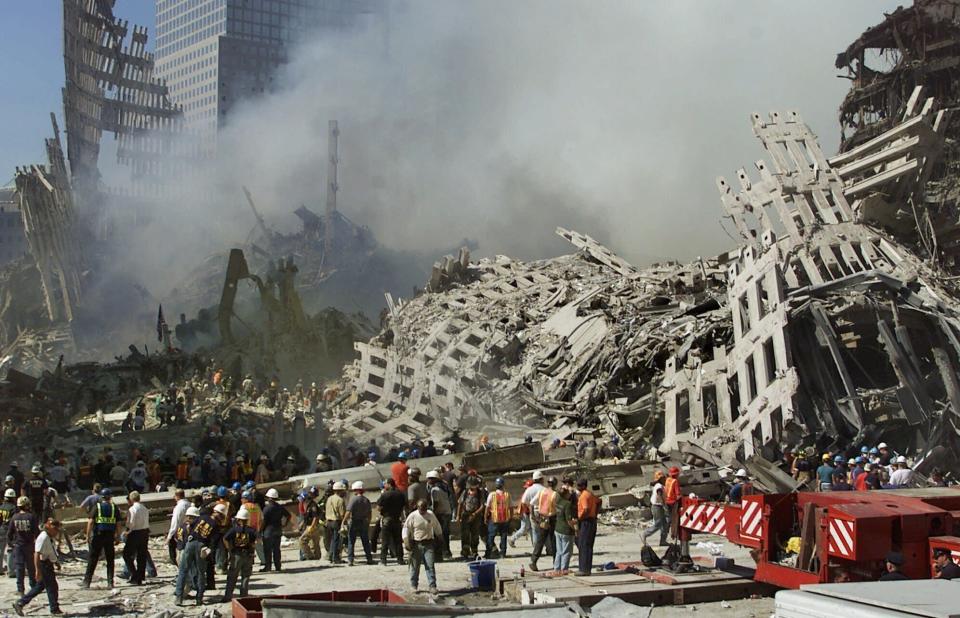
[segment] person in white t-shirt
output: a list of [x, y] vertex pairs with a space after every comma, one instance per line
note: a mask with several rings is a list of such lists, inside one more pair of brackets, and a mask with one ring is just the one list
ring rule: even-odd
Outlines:
[[667, 514], [664, 503], [664, 497], [663, 492], [664, 488], [663, 483], [665, 477], [663, 471], [657, 470], [654, 474], [650, 498], [652, 517], [652, 524], [642, 532], [641, 538], [643, 545], [647, 545], [647, 538], [655, 532], [659, 530], [660, 534], [659, 546], [667, 545], [667, 536], [669, 529]]

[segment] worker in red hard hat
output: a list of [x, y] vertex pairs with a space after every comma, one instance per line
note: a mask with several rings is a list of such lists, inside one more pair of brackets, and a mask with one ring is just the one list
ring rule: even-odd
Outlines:
[[669, 469], [667, 478], [664, 483], [663, 494], [670, 522], [670, 534], [675, 539], [679, 539], [679, 512], [682, 494], [679, 480], [680, 474], [680, 469], [675, 466]]

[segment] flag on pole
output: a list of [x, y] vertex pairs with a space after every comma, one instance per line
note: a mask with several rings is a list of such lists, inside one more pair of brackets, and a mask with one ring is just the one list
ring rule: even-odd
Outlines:
[[164, 318], [161, 303], [158, 310], [157, 324], [156, 328], [157, 328], [158, 341], [163, 341], [163, 335], [166, 330], [167, 326]]

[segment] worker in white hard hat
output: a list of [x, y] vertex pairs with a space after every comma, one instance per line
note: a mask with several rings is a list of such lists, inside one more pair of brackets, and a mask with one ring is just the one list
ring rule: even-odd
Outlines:
[[364, 483], [358, 480], [352, 483], [351, 488], [354, 494], [347, 503], [341, 531], [346, 530], [348, 541], [347, 559], [350, 566], [354, 565], [355, 543], [358, 537], [362, 544], [367, 564], [374, 564], [372, 555], [369, 535], [372, 513], [372, 506], [369, 499], [364, 495]]
[[[527, 516], [531, 523], [527, 529], [530, 533], [532, 545], [536, 546], [539, 539], [542, 548], [546, 543], [546, 539], [539, 538], [546, 535], [539, 526], [533, 523], [533, 514], [535, 509], [534, 505], [538, 502], [541, 493], [545, 487], [543, 483], [543, 473], [539, 470], [534, 470], [532, 477], [532, 483], [526, 487], [520, 498], [520, 509], [523, 514]], [[516, 547], [516, 541], [526, 533], [522, 525], [521, 528], [509, 537], [509, 543], [510, 547]]]
[[16, 501], [17, 497], [16, 492], [13, 488], [9, 487], [4, 490], [3, 500], [0, 504], [0, 573], [5, 573], [7, 570], [7, 556], [6, 549], [7, 537], [10, 521], [16, 512]]
[[190, 505], [184, 509], [184, 512], [179, 523], [171, 535], [171, 540], [174, 549], [177, 553], [174, 557], [174, 564], [179, 566], [180, 560], [179, 556], [183, 551], [196, 518], [200, 516], [200, 511], [196, 506]]
[[344, 540], [341, 531], [346, 514], [346, 503], [344, 497], [347, 489], [343, 482], [338, 481], [333, 484], [333, 494], [326, 499], [325, 508], [325, 523], [330, 539], [330, 547], [328, 551], [328, 559], [333, 564], [343, 563], [340, 554]]
[[879, 461], [881, 466], [887, 466], [891, 463], [895, 456], [893, 452], [885, 442], [880, 442], [877, 446], [879, 453]]
[[437, 539], [437, 546], [435, 550], [435, 557], [437, 562], [452, 559], [452, 555], [449, 545], [449, 537], [450, 523], [452, 519], [452, 508], [449, 491], [440, 476], [439, 470], [429, 470], [426, 475], [428, 494], [428, 504], [440, 523], [443, 531], [442, 538]]
[[204, 593], [208, 586], [208, 578], [210, 574], [208, 567], [208, 561], [213, 559], [213, 550], [220, 541], [222, 524], [227, 516], [227, 507], [222, 504], [216, 504], [212, 509], [209, 515], [199, 515], [192, 525], [180, 559], [180, 563], [175, 588], [175, 601], [178, 606], [182, 604], [186, 583], [193, 582], [196, 586], [196, 605], [202, 605]]
[[891, 473], [889, 482], [892, 488], [905, 488], [913, 486], [913, 473], [908, 464], [906, 457], [900, 455], [895, 460], [896, 466]]
[[263, 539], [265, 564], [259, 571], [266, 572], [274, 568], [279, 572], [281, 569], [281, 552], [280, 543], [283, 536], [283, 530], [290, 520], [291, 516], [287, 509], [278, 503], [279, 493], [275, 488], [270, 488], [266, 493], [267, 503], [263, 511], [260, 533]]
[[734, 504], [739, 504], [743, 496], [753, 494], [753, 487], [749, 480], [748, 472], [742, 468], [735, 473], [735, 481], [728, 492], [727, 501]]
[[234, 589], [239, 578], [240, 596], [247, 596], [255, 557], [255, 549], [258, 532], [248, 525], [249, 513], [245, 507], [241, 507], [234, 517], [235, 523], [223, 537], [223, 543], [227, 550], [229, 555], [227, 578], [225, 590], [222, 602], [229, 602], [232, 598]]

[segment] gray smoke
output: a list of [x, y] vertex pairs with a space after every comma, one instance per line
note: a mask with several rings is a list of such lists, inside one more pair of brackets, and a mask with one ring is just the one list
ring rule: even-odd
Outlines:
[[836, 108], [850, 84], [835, 77], [834, 56], [897, 3], [872, 0], [796, 2], [595, 2], [563, 0], [480, 0], [459, 2], [421, 1], [390, 4], [387, 29], [380, 23], [343, 35], [315, 34], [296, 47], [274, 93], [252, 100], [234, 110], [221, 137], [220, 158], [188, 185], [187, 195], [131, 242], [138, 250], [135, 264], [161, 292], [207, 255], [244, 239], [254, 224], [239, 187], [246, 183], [272, 226], [293, 229], [298, 223], [290, 212], [302, 202], [321, 212], [326, 178], [327, 120], [338, 119], [342, 130], [340, 209], [355, 221], [369, 225], [383, 245], [408, 249], [446, 248], [465, 236], [479, 241], [482, 253], [538, 259], [572, 250], [552, 232], [559, 225], [593, 235], [638, 264], [665, 257], [684, 259], [715, 254], [732, 246], [719, 224], [721, 209], [713, 179], [750, 165], [763, 154], [749, 127], [750, 112], [797, 108], [821, 138], [826, 153], [834, 152], [837, 142]]

